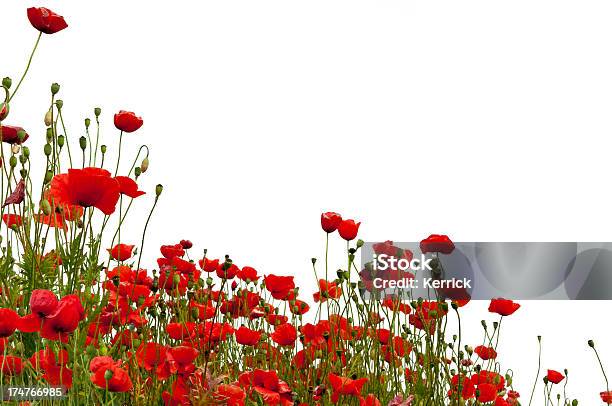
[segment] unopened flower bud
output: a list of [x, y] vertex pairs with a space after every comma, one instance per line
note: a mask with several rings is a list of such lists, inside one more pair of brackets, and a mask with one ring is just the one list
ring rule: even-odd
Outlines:
[[63, 100], [59, 100], [59, 98], [55, 103], [57, 108], [60, 110], [62, 109], [63, 105]]
[[11, 168], [12, 168], [16, 167], [17, 163], [17, 159], [14, 155], [10, 157], [9, 162]]
[[101, 108], [97, 107], [95, 108], [94, 109], [94, 113], [96, 117], [99, 117], [101, 113]]
[[47, 143], [51, 143], [53, 139], [53, 129], [52, 127], [48, 127], [46, 131], [46, 139]]
[[100, 149], [102, 154], [105, 154], [107, 150], [107, 146], [105, 145], [101, 145]]
[[28, 147], [24, 146], [22, 149], [22, 152], [25, 157], [26, 155], [26, 158], [29, 158], [30, 154], [30, 151]]
[[2, 86], [8, 89], [12, 86], [12, 79], [9, 77], [4, 77], [2, 80]]
[[595, 346], [594, 341], [592, 340], [588, 340], [588, 343], [589, 347], [594, 348]]
[[53, 176], [53, 172], [49, 170], [47, 170], [45, 174], [44, 181], [45, 183], [49, 183], [52, 180]]
[[43, 199], [40, 203], [40, 207], [44, 214], [46, 215], [50, 215], [52, 210], [51, 206], [48, 200], [47, 199]]
[[11, 146], [11, 150], [12, 154], [16, 154], [15, 155], [19, 153], [21, 148], [19, 144], [12, 144]]
[[159, 184], [156, 187], [155, 192], [157, 197], [159, 197], [161, 194], [163, 190], [163, 185]]
[[56, 83], [53, 83], [51, 86], [51, 93], [54, 95], [58, 93], [60, 89], [60, 85]]
[[4, 120], [8, 115], [9, 113], [10, 108], [8, 103], [2, 102], [4, 103], [0, 103], [0, 121]]
[[143, 174], [144, 173], [147, 171], [147, 170], [149, 166], [149, 160], [148, 158], [144, 158], [141, 164], [140, 168]]
[[52, 151], [52, 147], [51, 144], [47, 143], [44, 147], [44, 153], [46, 156], [50, 156]]
[[61, 148], [64, 146], [65, 142], [65, 136], [63, 135], [59, 135], [57, 139], [58, 146]]
[[27, 157], [25, 155], [21, 154], [19, 157], [19, 161], [21, 164], [25, 164], [27, 161]]
[[44, 120], [44, 125], [48, 127], [52, 125], [52, 119], [53, 115], [52, 113], [52, 109], [49, 109], [45, 115]]
[[356, 245], [357, 248], [361, 248], [364, 244], [364, 241], [360, 239], [358, 239]]
[[81, 136], [79, 139], [79, 144], [81, 149], [84, 150], [86, 149], [87, 145], [87, 140], [85, 136]]
[[20, 170], [20, 176], [25, 179], [26, 178], [27, 178], [28, 171], [24, 168]]
[[141, 174], [141, 168], [139, 167], [135, 167], [134, 170], [134, 174], [137, 179]]

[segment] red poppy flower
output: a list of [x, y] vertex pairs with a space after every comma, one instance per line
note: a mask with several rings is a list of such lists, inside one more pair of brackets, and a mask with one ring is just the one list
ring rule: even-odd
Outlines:
[[19, 317], [15, 311], [11, 309], [4, 308], [0, 308], [0, 338], [9, 337], [14, 333], [17, 328]]
[[46, 8], [42, 7], [38, 8], [32, 7], [27, 9], [27, 15], [30, 22], [34, 28], [43, 33], [48, 34], [53, 34], [67, 28], [67, 24], [63, 17]]
[[145, 192], [138, 190], [138, 184], [132, 179], [128, 177], [124, 176], [116, 176], [115, 178], [119, 184], [119, 189], [120, 193], [127, 196], [132, 198], [136, 198], [145, 194]]
[[113, 361], [111, 357], [105, 356], [99, 356], [92, 359], [90, 363], [90, 370], [93, 374], [90, 379], [92, 383], [103, 389], [107, 389], [111, 392], [127, 392], [132, 390], [133, 386], [132, 382], [127, 372], [121, 368], [121, 361]]
[[31, 312], [36, 314], [41, 317], [45, 317], [50, 315], [55, 311], [57, 307], [59, 302], [55, 294], [48, 290], [41, 289], [37, 289], [32, 291], [29, 302]]
[[100, 168], [89, 167], [82, 169], [69, 169], [67, 174], [60, 174], [55, 176], [51, 182], [50, 195], [52, 202], [55, 206], [62, 205], [75, 205], [83, 207], [95, 207], [102, 211], [106, 216], [112, 214], [119, 199], [120, 191], [119, 184], [117, 180], [111, 177], [110, 172]]
[[473, 385], [477, 386], [484, 383], [491, 384], [495, 386], [498, 392], [499, 391], [503, 390], [505, 386], [505, 381], [504, 377], [497, 373], [492, 371], [482, 370], [477, 374], [472, 375], [470, 379]]
[[40, 333], [41, 337], [53, 340], [60, 340], [67, 343], [68, 334], [73, 332], [78, 326], [79, 322], [85, 318], [85, 313], [79, 298], [75, 295], [67, 295], [59, 300], [58, 304], [53, 313], [45, 317], [43, 321]]
[[333, 390], [332, 396], [331, 398], [333, 403], [337, 403], [340, 396], [360, 396], [363, 385], [369, 380], [366, 378], [362, 378], [354, 380], [346, 377], [342, 377], [331, 373], [328, 376], [330, 384]]
[[167, 348], [164, 346], [154, 342], [150, 342], [148, 343], [142, 343], [136, 352], [136, 356], [139, 365], [148, 371], [152, 371], [156, 373], [159, 379], [166, 379], [170, 374], [167, 363]]
[[240, 270], [235, 264], [227, 262], [220, 264], [216, 271], [217, 276], [222, 279], [232, 279], [237, 275]]
[[271, 335], [272, 340], [279, 345], [284, 346], [292, 346], [295, 342], [297, 338], [297, 331], [293, 325], [288, 323], [284, 323], [276, 326], [274, 331]]
[[451, 380], [451, 389], [448, 394], [449, 398], [453, 399], [457, 399], [458, 393], [460, 390], [461, 396], [464, 400], [470, 399], [475, 396], [475, 392], [476, 388], [472, 382], [469, 378], [463, 375], [454, 375]]
[[289, 406], [293, 406], [292, 392], [287, 383], [279, 379], [275, 371], [267, 371], [259, 369], [255, 369], [254, 371], [241, 374], [238, 379], [238, 384], [242, 387], [248, 390], [249, 394], [255, 392], [261, 397], [265, 405], [274, 406], [272, 405]]
[[[2, 137], [2, 142], [10, 144], [20, 144], [26, 141], [29, 137], [29, 136], [22, 127], [2, 125], [0, 128], [0, 133]], [[22, 133], [22, 137], [20, 140], [19, 134]]]
[[511, 300], [500, 298], [492, 299], [489, 306], [488, 311], [492, 313], [496, 313], [502, 316], [507, 316], [511, 315], [520, 308], [520, 304], [516, 303]]
[[474, 351], [480, 358], [484, 360], [495, 359], [497, 356], [496, 350], [491, 347], [487, 347], [482, 345], [478, 345], [474, 350]]
[[334, 282], [329, 282], [323, 279], [319, 279], [319, 291], [313, 294], [314, 302], [320, 302], [318, 301], [325, 302], [329, 298], [333, 299], [337, 299], [341, 297], [342, 293], [342, 288]]
[[448, 236], [442, 235], [433, 234], [428, 237], [420, 242], [420, 248], [423, 253], [438, 252], [436, 253], [450, 254], [455, 248], [454, 243], [450, 240]]
[[23, 221], [21, 216], [16, 214], [4, 214], [2, 217], [3, 222], [7, 225], [8, 228], [13, 228], [13, 226], [17, 226], [18, 227], [22, 225]]
[[14, 376], [19, 375], [23, 372], [23, 360], [18, 357], [9, 355], [5, 356], [0, 355], [0, 362], [1, 370], [4, 375]]
[[557, 371], [548, 369], [547, 373], [547, 377], [548, 381], [554, 384], [558, 384], [559, 383], [565, 378], [564, 375]]
[[199, 262], [200, 268], [206, 272], [210, 273], [212, 272], [216, 272], [219, 266], [219, 259], [211, 260], [207, 258], [203, 258], [205, 259], [199, 260]]
[[244, 266], [237, 274], [237, 276], [240, 280], [254, 282], [258, 281], [259, 277], [257, 274], [257, 271], [253, 268], [248, 266]]
[[266, 275], [264, 279], [266, 289], [271, 293], [272, 297], [279, 300], [285, 300], [289, 295], [295, 289], [294, 276], [286, 276]]
[[192, 347], [183, 345], [175, 347], [169, 349], [168, 353], [171, 358], [175, 363], [177, 367], [177, 372], [181, 374], [187, 374], [192, 372], [195, 370], [195, 366], [193, 363], [199, 354], [198, 350]]
[[164, 258], [168, 259], [172, 259], [176, 257], [182, 257], [185, 253], [183, 246], [180, 244], [177, 244], [173, 245], [163, 245], [160, 247], [160, 251]]
[[497, 387], [492, 384], [486, 383], [478, 384], [476, 390], [478, 395], [477, 396], [478, 401], [484, 403], [494, 401], [497, 396]]
[[374, 394], [370, 394], [365, 397], [366, 398], [360, 399], [360, 406], [382, 406], [381, 402], [376, 397]]
[[136, 116], [135, 113], [122, 110], [114, 115], [114, 124], [116, 128], [124, 132], [130, 133], [135, 131], [139, 129], [143, 125], [143, 121], [141, 117]]
[[72, 388], [72, 380], [73, 376], [72, 371], [66, 366], [68, 361], [68, 352], [63, 349], [59, 351], [57, 358], [52, 350], [48, 346], [45, 350], [41, 350], [33, 354], [29, 361], [36, 370], [44, 371], [43, 377], [50, 385], [63, 385], [68, 388]]
[[601, 398], [603, 402], [604, 402], [607, 404], [612, 404], [612, 391], [607, 391], [605, 392], [601, 392], [600, 395]]
[[323, 230], [327, 233], [331, 233], [335, 231], [338, 227], [343, 218], [337, 213], [333, 212], [327, 212], [321, 214], [321, 226]]
[[252, 346], [256, 345], [259, 341], [262, 333], [258, 331], [252, 330], [246, 327], [242, 326], [235, 332], [236, 341], [242, 345]]
[[117, 244], [111, 249], [107, 249], [113, 259], [119, 261], [125, 261], [132, 257], [132, 252], [135, 246], [126, 244]]
[[355, 223], [355, 221], [351, 219], [347, 220], [342, 220], [338, 227], [338, 231], [341, 237], [346, 240], [349, 241], [353, 240], [357, 235], [359, 227], [361, 223]]
[[223, 404], [229, 406], [244, 406], [245, 404], [246, 394], [243, 389], [235, 385], [223, 384], [218, 386], [215, 395], [216, 400], [217, 400]]

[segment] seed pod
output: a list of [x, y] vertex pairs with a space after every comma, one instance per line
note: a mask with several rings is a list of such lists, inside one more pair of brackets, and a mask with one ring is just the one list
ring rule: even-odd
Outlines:
[[16, 167], [17, 163], [17, 158], [13, 155], [12, 155], [9, 160], [10, 167], [12, 168]]
[[107, 146], [105, 145], [101, 145], [100, 150], [101, 148], [101, 153], [104, 154], [107, 152]]
[[58, 146], [61, 148], [64, 146], [65, 142], [65, 136], [63, 135], [59, 135], [57, 139]]
[[24, 168], [20, 170], [20, 175], [22, 178], [26, 178], [28, 173], [28, 171]]
[[91, 120], [88, 118], [87, 117], [84, 121], [86, 129], [88, 129], [91, 123]]
[[94, 109], [94, 113], [96, 117], [99, 117], [101, 113], [101, 108], [97, 107], [95, 108]]
[[46, 131], [46, 139], [47, 143], [51, 143], [53, 139], [53, 129], [52, 127], [48, 127]]
[[59, 98], [55, 103], [58, 109], [61, 110], [63, 106], [63, 100], [59, 100]]
[[28, 158], [24, 155], [22, 153], [19, 157], [19, 161], [22, 165], [26, 163]]
[[163, 190], [163, 185], [159, 184], [156, 187], [155, 192], [157, 197], [159, 197], [161, 194]]
[[87, 141], [86, 137], [82, 136], [79, 139], [79, 144], [81, 149], [84, 150], [86, 149], [87, 145]]
[[47, 157], [51, 155], [52, 149], [52, 148], [51, 144], [47, 143], [44, 147], [44, 153]]
[[54, 95], [58, 93], [60, 89], [60, 85], [56, 83], [53, 83], [51, 86], [51, 93]]
[[2, 86], [6, 88], [6, 89], [10, 89], [10, 88], [12, 84], [12, 79], [9, 77], [4, 77], [2, 80]]

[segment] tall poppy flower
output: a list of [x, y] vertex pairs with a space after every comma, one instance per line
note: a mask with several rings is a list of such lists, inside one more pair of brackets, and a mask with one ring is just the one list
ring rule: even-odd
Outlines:
[[85, 312], [78, 296], [74, 295], [67, 295], [59, 300], [57, 307], [54, 312], [43, 319], [41, 331], [41, 337], [53, 340], [60, 340], [67, 343], [68, 334], [73, 332], [77, 328], [79, 324], [85, 317]]
[[27, 9], [27, 15], [30, 22], [34, 28], [43, 33], [48, 34], [53, 34], [65, 29], [68, 25], [63, 17], [48, 9], [43, 7], [32, 7]]
[[284, 346], [292, 346], [295, 342], [297, 338], [297, 331], [293, 325], [288, 323], [285, 323], [280, 325], [276, 326], [274, 331], [271, 335], [272, 340], [279, 345]]
[[264, 280], [266, 288], [271, 294], [275, 299], [281, 300], [285, 300], [289, 295], [295, 288], [294, 277], [292, 276], [279, 276], [271, 274], [264, 277]]
[[476, 353], [481, 359], [485, 360], [494, 359], [497, 357], [497, 353], [494, 348], [481, 345], [479, 345], [474, 349], [474, 353]]
[[321, 226], [323, 230], [327, 233], [331, 233], [335, 231], [338, 227], [343, 218], [338, 213], [332, 212], [326, 212], [321, 214]]
[[231, 406], [245, 406], [246, 394], [243, 389], [238, 386], [234, 385], [226, 384], [222, 384], [217, 387], [215, 395], [216, 400], [223, 402], [224, 405]]
[[16, 126], [11, 126], [3, 125], [0, 128], [0, 132], [2, 136], [2, 142], [10, 144], [20, 144], [26, 141], [29, 137], [29, 136], [22, 127]]
[[118, 244], [111, 249], [107, 249], [110, 254], [112, 258], [118, 261], [125, 261], [133, 256], [132, 252], [135, 246], [126, 244]]
[[314, 302], [320, 302], [318, 301], [325, 302], [329, 298], [333, 299], [337, 299], [341, 297], [342, 293], [341, 287], [334, 282], [330, 282], [320, 278], [319, 283], [319, 291], [313, 294]]
[[101, 168], [90, 167], [82, 169], [69, 169], [67, 174], [59, 174], [55, 176], [51, 182], [50, 192], [50, 196], [54, 205], [75, 205], [83, 207], [95, 207], [102, 211], [106, 216], [112, 214], [115, 210], [116, 205], [119, 199], [120, 191], [119, 183], [116, 179], [112, 178], [110, 172]]
[[511, 300], [500, 298], [492, 299], [489, 306], [488, 311], [492, 313], [496, 313], [502, 316], [507, 316], [511, 315], [515, 312], [520, 308], [520, 304], [516, 303]]
[[346, 377], [342, 377], [331, 373], [328, 376], [329, 381], [333, 390], [331, 398], [333, 403], [337, 403], [340, 396], [360, 396], [363, 385], [369, 380], [366, 378], [355, 379], [355, 380]]
[[445, 254], [450, 254], [455, 248], [455, 246], [448, 236], [442, 235], [433, 234], [428, 237], [420, 242], [420, 248], [423, 253], [429, 253], [433, 252]]
[[257, 274], [257, 271], [253, 268], [249, 266], [245, 266], [237, 273], [237, 277], [242, 280], [245, 281], [255, 282], [258, 281], [259, 277]]
[[132, 198], [136, 198], [147, 193], [138, 189], [138, 184], [132, 179], [128, 177], [124, 176], [116, 176], [115, 179], [119, 184], [119, 192], [122, 194]]
[[612, 391], [608, 391], [604, 392], [601, 392], [600, 395], [601, 398], [604, 403], [608, 404], [612, 404]]
[[360, 222], [356, 223], [352, 218], [347, 220], [343, 220], [339, 223], [338, 227], [338, 231], [341, 237], [346, 240], [349, 241], [353, 240], [357, 235], [359, 227], [361, 223]]
[[3, 338], [11, 336], [17, 328], [19, 317], [15, 311], [11, 309], [4, 308], [0, 308], [0, 338]]
[[93, 374], [90, 379], [92, 383], [103, 389], [107, 389], [111, 392], [127, 392], [132, 390], [133, 386], [132, 382], [128, 374], [121, 366], [121, 361], [114, 361], [108, 356], [101, 356], [92, 358], [90, 365], [90, 370]]
[[236, 340], [239, 344], [248, 346], [252, 346], [256, 345], [259, 341], [262, 333], [258, 331], [252, 330], [242, 325], [235, 333]]
[[124, 132], [131, 133], [139, 129], [143, 124], [142, 118], [137, 116], [132, 112], [122, 110], [114, 115], [114, 124], [116, 128]]
[[267, 371], [259, 369], [255, 369], [254, 371], [241, 374], [238, 378], [238, 385], [248, 390], [249, 394], [255, 393], [259, 394], [266, 405], [293, 406], [292, 392], [287, 383], [279, 379], [276, 371]]
[[548, 381], [554, 384], [559, 384], [565, 378], [564, 375], [557, 371], [548, 369], [550, 370], [547, 370], [547, 377]]
[[53, 313], [56, 309], [59, 301], [54, 293], [48, 290], [41, 289], [37, 289], [32, 291], [29, 302], [31, 312], [36, 314], [41, 317], [45, 317]]

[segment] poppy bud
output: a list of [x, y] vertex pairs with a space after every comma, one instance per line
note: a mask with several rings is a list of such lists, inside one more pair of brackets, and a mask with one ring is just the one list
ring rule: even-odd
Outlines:
[[159, 184], [156, 187], [155, 192], [157, 197], [159, 197], [161, 194], [163, 190], [163, 185]]
[[588, 343], [589, 347], [594, 348], [595, 346], [594, 341], [592, 340], [588, 340]]
[[149, 164], [149, 160], [148, 158], [144, 158], [141, 164], [140, 168], [142, 172], [143, 173], [144, 173], [148, 170]]
[[27, 157], [23, 154], [19, 156], [19, 161], [21, 164], [25, 164], [27, 161]]
[[46, 139], [47, 143], [51, 143], [53, 139], [53, 130], [50, 126], [46, 131]]
[[2, 80], [2, 86], [6, 88], [6, 89], [10, 89], [10, 88], [12, 85], [12, 79], [9, 77], [4, 77]]
[[45, 183], [49, 183], [52, 180], [53, 176], [53, 172], [49, 170], [45, 173], [44, 181]]
[[4, 120], [8, 115], [9, 113], [9, 105], [10, 104], [2, 102], [4, 103], [0, 103], [0, 121]]
[[19, 153], [21, 148], [19, 144], [14, 144], [12, 145], [11, 146], [11, 150], [12, 154], [16, 154], [15, 155]]
[[84, 150], [85, 150], [87, 145], [87, 141], [86, 137], [82, 136], [79, 139], [79, 144], [81, 149]]
[[135, 167], [134, 170], [134, 174], [137, 179], [141, 174], [141, 168], [139, 167]]
[[14, 155], [10, 157], [9, 162], [11, 168], [12, 168], [16, 167], [17, 163], [17, 159]]
[[356, 244], [357, 248], [361, 248], [364, 244], [364, 241], [360, 239], [358, 239]]
[[52, 111], [50, 108], [45, 115], [44, 118], [44, 123], [47, 127], [51, 126], [52, 122]]
[[60, 110], [62, 109], [63, 105], [63, 100], [59, 100], [59, 98], [55, 103], [57, 108]]
[[209, 286], [212, 286], [213, 284], [213, 279], [210, 277], [209, 276], [206, 280], [206, 284]]
[[101, 145], [100, 149], [102, 154], [105, 154], [107, 150], [107, 146], [105, 145]]
[[578, 406], [578, 402], [579, 403], [577, 399], [574, 399], [572, 402], [572, 406]]
[[64, 146], [65, 142], [65, 136], [63, 135], [59, 135], [57, 139], [58, 146], [61, 148]]
[[25, 169], [21, 169], [20, 171], [20, 175], [22, 178], [26, 178], [28, 173], [29, 172]]
[[88, 129], [91, 123], [91, 120], [89, 118], [85, 118], [84, 122], [85, 124], [86, 129]]
[[96, 117], [99, 117], [101, 113], [101, 108], [97, 107], [95, 108], [94, 109], [94, 113]]
[[51, 86], [51, 93], [54, 95], [58, 93], [60, 89], [60, 85], [56, 83], [53, 83]]
[[52, 147], [51, 144], [47, 143], [44, 147], [44, 153], [46, 157], [50, 156], [52, 151]]
[[47, 199], [43, 199], [40, 203], [40, 207], [44, 214], [46, 215], [50, 215], [52, 210], [51, 206], [48, 200]]

